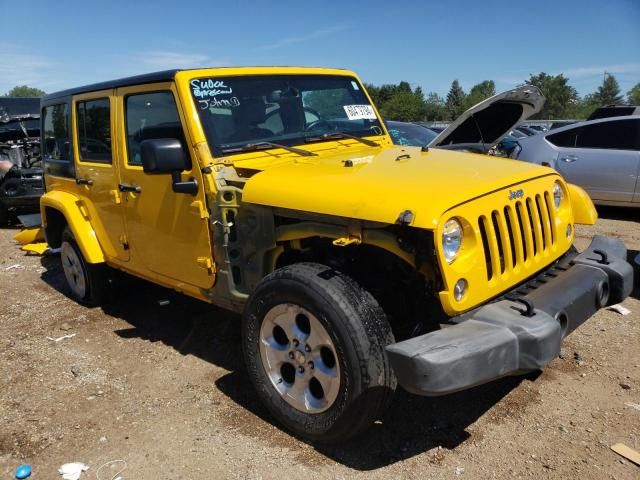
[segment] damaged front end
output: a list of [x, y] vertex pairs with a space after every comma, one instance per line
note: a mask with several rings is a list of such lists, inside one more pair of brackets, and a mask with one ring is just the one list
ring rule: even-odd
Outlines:
[[39, 103], [39, 98], [2, 98], [0, 102], [0, 225], [5, 225], [19, 213], [28, 213], [37, 211], [39, 207], [39, 199], [43, 192], [43, 175], [40, 146]]

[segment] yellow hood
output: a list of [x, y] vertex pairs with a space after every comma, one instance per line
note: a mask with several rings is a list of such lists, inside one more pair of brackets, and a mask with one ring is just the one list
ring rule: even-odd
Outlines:
[[433, 230], [442, 215], [451, 208], [475, 198], [538, 177], [555, 174], [553, 170], [523, 162], [489, 156], [434, 149], [424, 152], [416, 147], [363, 148], [351, 155], [343, 153], [329, 156], [288, 158], [288, 161], [269, 166], [249, 179], [243, 191], [243, 202], [392, 224], [396, 222], [401, 212], [408, 210], [413, 212], [412, 226]]

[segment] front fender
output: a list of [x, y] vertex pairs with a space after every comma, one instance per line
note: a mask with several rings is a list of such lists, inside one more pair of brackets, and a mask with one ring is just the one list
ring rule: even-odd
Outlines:
[[574, 223], [579, 224], [591, 225], [595, 224], [598, 217], [597, 212], [591, 199], [585, 190], [576, 185], [567, 183], [567, 185], [569, 192], [569, 197], [574, 217]]
[[74, 195], [70, 193], [62, 191], [51, 191], [46, 193], [41, 197], [40, 202], [41, 213], [43, 226], [46, 234], [47, 230], [47, 208], [56, 210], [63, 215], [84, 257], [88, 263], [101, 263], [105, 261], [103, 252], [98, 240], [95, 232], [89, 220], [89, 213], [83, 201]]

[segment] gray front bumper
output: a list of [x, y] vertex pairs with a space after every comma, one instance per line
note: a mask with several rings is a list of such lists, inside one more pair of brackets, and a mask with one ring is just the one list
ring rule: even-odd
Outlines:
[[393, 369], [400, 385], [412, 393], [431, 396], [447, 394], [485, 383], [504, 376], [540, 369], [560, 354], [561, 340], [602, 307], [620, 302], [631, 293], [633, 286], [633, 269], [626, 260], [627, 250], [620, 240], [596, 235], [587, 250], [574, 256], [566, 256], [542, 274], [511, 292], [495, 303], [488, 304], [467, 315], [452, 319], [454, 325], [391, 345], [386, 348]]

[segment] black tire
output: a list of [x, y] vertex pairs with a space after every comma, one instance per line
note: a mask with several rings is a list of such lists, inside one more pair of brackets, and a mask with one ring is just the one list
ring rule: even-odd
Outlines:
[[8, 210], [5, 206], [0, 204], [0, 227], [4, 227], [8, 226], [9, 222], [9, 214]]
[[[91, 264], [86, 261], [69, 227], [66, 227], [62, 234], [61, 257], [61, 262], [70, 291], [71, 297], [80, 303], [90, 306], [95, 306], [100, 304], [107, 298], [110, 288], [106, 265], [102, 264]], [[74, 274], [71, 275], [77, 278], [77, 282], [82, 282], [85, 287], [81, 290], [73, 285], [74, 280], [70, 279], [70, 266], [73, 258]], [[66, 249], [72, 249], [68, 252]]]
[[[249, 376], [261, 400], [280, 423], [299, 436], [318, 443], [335, 443], [344, 441], [361, 433], [383, 414], [391, 401], [397, 382], [389, 363], [384, 347], [395, 341], [385, 314], [374, 298], [349, 277], [324, 265], [309, 263], [301, 263], [284, 267], [265, 277], [257, 286], [245, 307], [242, 321], [244, 358]], [[262, 323], [273, 307], [288, 304], [298, 306], [311, 313], [322, 325], [333, 342], [340, 370], [338, 395], [327, 409], [319, 413], [309, 413], [293, 407], [275, 387], [263, 364], [259, 346]]]

